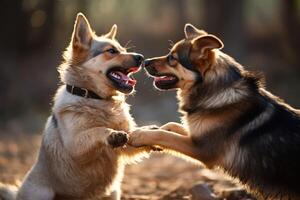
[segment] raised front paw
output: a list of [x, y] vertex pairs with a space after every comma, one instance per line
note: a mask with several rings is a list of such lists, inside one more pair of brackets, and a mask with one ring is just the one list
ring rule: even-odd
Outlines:
[[107, 140], [109, 145], [110, 145], [114, 148], [123, 146], [128, 142], [129, 138], [128, 134], [126, 132], [122, 131], [114, 131], [116, 132], [112, 132], [108, 137]]
[[130, 134], [130, 138], [128, 142], [128, 144], [135, 147], [150, 146], [156, 145], [155, 141], [156, 141], [158, 135], [159, 129], [148, 129], [138, 128], [131, 132]]
[[169, 122], [160, 127], [160, 129], [161, 129], [177, 133], [181, 135], [187, 136], [188, 134], [188, 130], [182, 125], [178, 123], [174, 122]]
[[129, 145], [136, 147], [141, 147], [146, 145], [145, 136], [143, 129], [144, 128], [137, 128], [137, 129], [130, 133], [130, 137], [129, 142], [128, 140]]

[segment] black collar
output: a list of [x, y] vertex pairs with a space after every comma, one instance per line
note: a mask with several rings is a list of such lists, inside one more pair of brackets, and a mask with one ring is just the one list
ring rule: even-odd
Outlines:
[[91, 91], [87, 89], [78, 87], [71, 85], [66, 85], [66, 90], [70, 93], [74, 95], [80, 96], [86, 98], [98, 99], [99, 100], [104, 99], [98, 95], [92, 91]]

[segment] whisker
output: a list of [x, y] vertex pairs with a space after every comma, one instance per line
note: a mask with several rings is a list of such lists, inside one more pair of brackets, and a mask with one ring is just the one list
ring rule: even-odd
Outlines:
[[137, 46], [133, 45], [128, 47], [129, 48], [132, 49], [130, 48], [135, 48]]
[[136, 47], [137, 46], [131, 45], [133, 46], [126, 47], [126, 50], [129, 50]]
[[171, 40], [168, 40], [170, 47], [171, 49], [173, 47], [175, 43]]
[[125, 49], [128, 50], [129, 50], [136, 47], [136, 46], [133, 45], [129, 46], [132, 41], [130, 39], [124, 46]]
[[131, 40], [127, 41], [128, 42], [124, 45], [124, 49], [125, 47], [127, 49], [129, 44], [133, 41]]

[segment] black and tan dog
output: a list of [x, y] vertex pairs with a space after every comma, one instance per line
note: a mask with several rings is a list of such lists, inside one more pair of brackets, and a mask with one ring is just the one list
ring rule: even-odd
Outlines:
[[237, 178], [255, 193], [263, 199], [300, 199], [300, 111], [292, 108], [277, 97], [266, 91], [260, 75], [247, 71], [231, 57], [220, 51], [223, 46], [222, 42], [216, 37], [187, 24], [185, 28], [185, 38], [174, 45], [169, 54], [165, 56], [145, 60], [145, 66], [150, 76], [154, 77], [154, 86], [160, 90], [165, 90], [178, 88], [178, 98], [180, 102], [180, 110], [183, 114], [184, 126], [174, 123], [168, 124], [167, 128], [180, 134], [152, 132], [135, 132], [131, 138], [131, 144], [136, 146], [147, 145], [158, 145], [164, 148], [176, 151], [201, 161], [209, 167], [219, 166], [232, 176]]

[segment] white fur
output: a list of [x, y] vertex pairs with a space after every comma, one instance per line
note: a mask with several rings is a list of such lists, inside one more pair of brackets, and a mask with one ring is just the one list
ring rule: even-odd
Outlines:
[[218, 93], [217, 93], [205, 100], [202, 104], [203, 107], [208, 109], [213, 108], [217, 108], [232, 104], [233, 103], [237, 102], [243, 97], [248, 94], [247, 93], [247, 92], [233, 88], [228, 88]]

